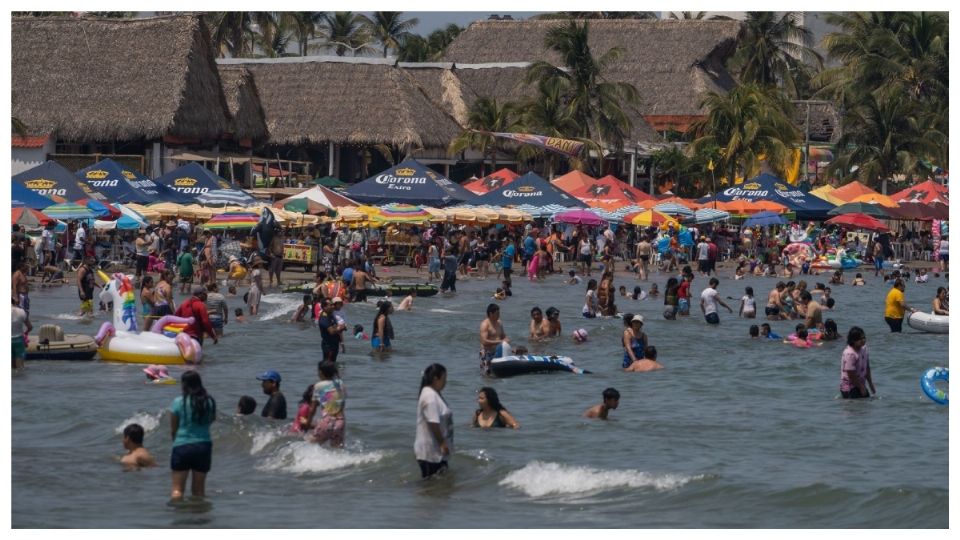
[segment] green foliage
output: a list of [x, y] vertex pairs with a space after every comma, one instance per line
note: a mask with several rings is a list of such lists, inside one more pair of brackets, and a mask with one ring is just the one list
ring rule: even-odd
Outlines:
[[798, 23], [796, 14], [792, 12], [781, 13], [767, 12], [748, 12], [737, 39], [737, 47], [728, 64], [738, 75], [740, 82], [744, 84], [756, 84], [762, 86], [777, 86], [784, 89], [790, 96], [798, 97], [802, 94], [798, 90], [798, 81], [809, 80], [811, 68], [806, 62], [810, 62], [816, 67], [822, 67], [822, 57], [812, 49], [812, 33], [806, 28]]
[[496, 152], [506, 147], [505, 139], [500, 139], [489, 134], [491, 132], [510, 132], [514, 130], [517, 124], [517, 117], [515, 107], [510, 104], [500, 104], [496, 99], [483, 97], [477, 100], [470, 109], [467, 122], [467, 128], [450, 143], [449, 150], [450, 154], [455, 154], [469, 148], [480, 151], [485, 157], [491, 158], [492, 168], [496, 168]]
[[401, 42], [407, 37], [411, 35], [409, 31], [418, 24], [419, 20], [415, 18], [404, 20], [402, 12], [384, 11], [373, 12], [373, 17], [365, 17], [366, 32], [381, 43], [383, 57], [387, 58], [389, 50], [399, 50]]

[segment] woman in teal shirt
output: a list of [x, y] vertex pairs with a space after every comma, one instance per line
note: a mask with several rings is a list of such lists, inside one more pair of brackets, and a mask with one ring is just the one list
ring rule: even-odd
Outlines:
[[182, 396], [175, 398], [171, 406], [171, 435], [174, 441], [171, 453], [172, 486], [171, 499], [182, 500], [188, 475], [192, 470], [191, 494], [196, 497], [203, 497], [205, 493], [205, 478], [211, 466], [212, 450], [210, 427], [216, 416], [216, 404], [214, 399], [208, 395], [197, 372], [189, 369], [181, 376]]

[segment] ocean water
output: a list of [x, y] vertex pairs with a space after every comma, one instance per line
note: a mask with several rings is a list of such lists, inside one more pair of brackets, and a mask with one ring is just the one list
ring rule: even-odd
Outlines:
[[[394, 314], [395, 350], [383, 358], [370, 356], [370, 342], [350, 339], [340, 367], [347, 391], [347, 447], [339, 451], [308, 444], [286, 433], [289, 423], [232, 415], [238, 398], [246, 393], [265, 403], [256, 375], [266, 369], [280, 370], [291, 418], [305, 386], [315, 381], [320, 339], [315, 326], [287, 322], [302, 298], [296, 294], [264, 295], [259, 316], [244, 324], [229, 323], [220, 345], [207, 344], [200, 373], [219, 407], [207, 503], [168, 507], [170, 437], [168, 408], [180, 385], [144, 385], [143, 366], [92, 362], [30, 362], [12, 383], [12, 523], [14, 527], [358, 527], [835, 528], [942, 528], [948, 526], [948, 408], [934, 404], [920, 390], [919, 377], [929, 366], [949, 366], [947, 336], [913, 332], [891, 336], [881, 316], [886, 287], [867, 274], [868, 287], [834, 286], [837, 309], [824, 315], [836, 319], [843, 335], [853, 323], [866, 329], [878, 397], [854, 402], [838, 399], [841, 341], [810, 349], [746, 338], [750, 321], [735, 317], [744, 286], [753, 286], [761, 310], [773, 278], [723, 279], [718, 291], [735, 310], [732, 316], [721, 308], [721, 326], [706, 326], [694, 301], [694, 316], [672, 322], [662, 319], [662, 300], [618, 300], [619, 310], [644, 314], [646, 331], [666, 370], [641, 374], [621, 372], [620, 320], [586, 320], [579, 316], [585, 286], [567, 286], [558, 274], [539, 284], [515, 278], [514, 296], [500, 303], [505, 327], [514, 344], [525, 344], [531, 306], [560, 308], [564, 337], [530, 347], [531, 352], [569, 355], [592, 375], [556, 373], [487, 380], [477, 370], [478, 329], [497, 281], [459, 281], [457, 295], [415, 299], [413, 312]], [[431, 362], [441, 362], [450, 370], [444, 395], [455, 413], [455, 449], [448, 475], [422, 482], [412, 451], [420, 371]], [[33, 324], [59, 324], [68, 332], [94, 334], [105, 316], [83, 321], [70, 315], [79, 307], [74, 287], [39, 290], [32, 294]], [[480, 430], [469, 427], [478, 388], [492, 385], [522, 426], [519, 430]], [[147, 431], [145, 442], [162, 466], [137, 472], [120, 471], [121, 430], [129, 422], [139, 422]], [[620, 405], [605, 422], [580, 417], [608, 386], [621, 391]], [[940, 281], [907, 285], [906, 302], [927, 308]], [[372, 303], [346, 305], [346, 321], [370, 329], [376, 308]], [[578, 345], [569, 336], [577, 327], [589, 330], [589, 342]], [[779, 334], [790, 334], [795, 322], [772, 323]], [[623, 276], [616, 281], [631, 289], [637, 280]], [[698, 294], [707, 280], [698, 277], [693, 286]], [[667, 276], [653, 276], [662, 291]]]

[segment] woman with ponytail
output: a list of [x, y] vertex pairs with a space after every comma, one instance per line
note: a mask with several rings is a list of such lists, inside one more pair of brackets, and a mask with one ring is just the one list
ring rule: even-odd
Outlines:
[[191, 495], [202, 498], [205, 494], [205, 478], [211, 466], [212, 450], [210, 427], [216, 416], [216, 403], [204, 388], [199, 374], [194, 370], [188, 370], [181, 376], [182, 395], [174, 399], [171, 408], [171, 436], [174, 440], [171, 455], [172, 483], [171, 500], [182, 500], [188, 474], [192, 471]]
[[417, 427], [414, 448], [417, 461], [420, 467], [423, 479], [443, 471], [447, 468], [447, 460], [452, 451], [453, 437], [453, 427], [452, 412], [440, 392], [446, 386], [447, 370], [443, 365], [435, 363], [427, 367], [422, 374], [418, 404]]

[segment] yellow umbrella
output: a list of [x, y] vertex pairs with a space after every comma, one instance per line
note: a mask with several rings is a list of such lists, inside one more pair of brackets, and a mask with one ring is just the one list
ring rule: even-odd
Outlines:
[[672, 223], [675, 227], [679, 228], [679, 222], [669, 216], [654, 210], [647, 210], [647, 211], [631, 214], [627, 214], [624, 218], [625, 222], [633, 225], [646, 226], [654, 225], [659, 226], [666, 226]]
[[495, 211], [497, 211], [502, 221], [509, 224], [532, 222], [533, 216], [528, 213], [521, 210], [506, 208], [500, 208]]
[[824, 185], [810, 191], [811, 194], [835, 205], [841, 205], [847, 202], [836, 196], [832, 195], [832, 192], [836, 189], [832, 186], [828, 185]]
[[167, 202], [153, 204], [147, 207], [149, 210], [160, 214], [162, 218], [178, 217], [181, 210], [182, 206], [178, 204]]
[[141, 215], [146, 219], [150, 221], [156, 221], [161, 219], [162, 217], [161, 213], [149, 207], [133, 203], [129, 203], [125, 205], [129, 209], [133, 210]]
[[204, 207], [198, 204], [193, 204], [191, 205], [181, 207], [178, 216], [190, 219], [207, 220], [211, 219], [215, 215], [225, 213], [221, 210]]

